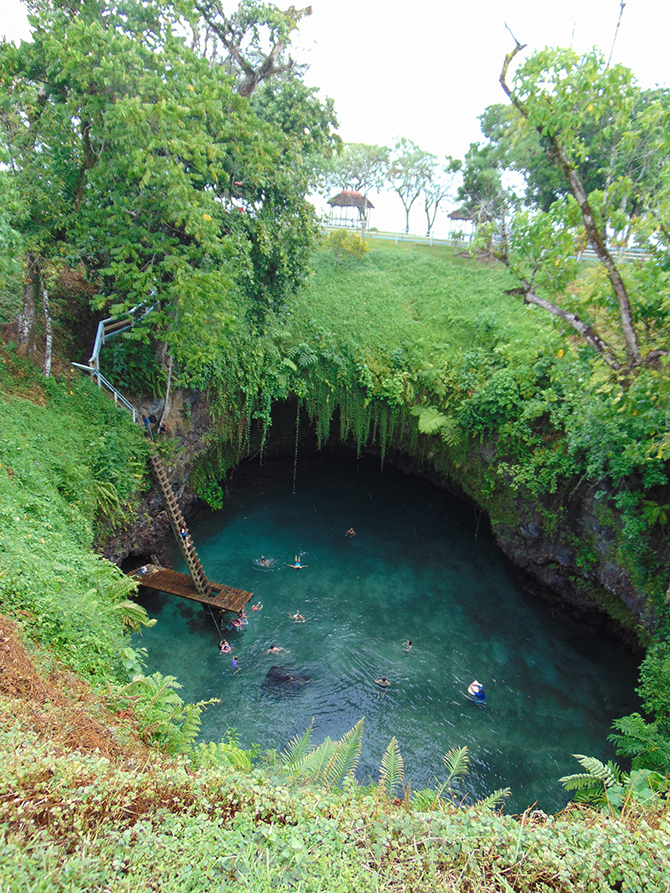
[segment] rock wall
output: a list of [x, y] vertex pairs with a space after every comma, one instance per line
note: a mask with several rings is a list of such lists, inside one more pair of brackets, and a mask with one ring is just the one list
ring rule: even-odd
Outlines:
[[[177, 391], [173, 395], [165, 422], [171, 448], [165, 463], [176, 497], [185, 519], [206, 507], [188, 484], [194, 462], [210, 448], [212, 435], [207, 403], [203, 394], [195, 391]], [[121, 530], [117, 530], [100, 545], [101, 555], [126, 569], [145, 563], [149, 558], [168, 567], [167, 548], [173, 535], [161, 498], [156, 488], [152, 486], [141, 501], [132, 521]], [[143, 400], [138, 405], [142, 414], [160, 419], [163, 406], [162, 401]], [[152, 428], [156, 442], [160, 443], [161, 438], [155, 423]]]
[[[411, 474], [422, 476], [476, 505], [484, 501], [495, 537], [502, 551], [519, 570], [521, 584], [527, 590], [550, 602], [556, 612], [593, 632], [613, 632], [638, 651], [654, 628], [655, 620], [649, 597], [636, 586], [628, 572], [616, 558], [620, 553], [621, 521], [609, 510], [609, 523], [603, 522], [603, 490], [582, 484], [567, 494], [558, 494], [540, 501], [521, 496], [501, 483], [492, 499], [480, 500], [472, 481], [478, 477], [446, 472], [450, 461], [438, 449], [413, 457], [406, 448], [389, 449], [384, 460]], [[167, 421], [170, 432], [178, 439], [178, 446], [166, 464], [182, 511], [187, 518], [206, 507], [189, 486], [189, 476], [196, 460], [211, 448], [213, 436], [204, 397], [194, 392], [176, 394]], [[116, 563], [130, 566], [152, 556], [166, 564], [166, 546], [172, 535], [159, 495], [152, 488], [140, 507], [135, 522], [108, 539], [102, 547], [103, 555]], [[277, 407], [266, 452], [292, 455], [295, 443], [295, 407], [288, 404]], [[494, 449], [485, 443], [472, 453], [471, 462], [481, 467], [494, 461]], [[302, 456], [317, 448], [311, 427], [301, 427], [300, 450]], [[148, 404], [144, 408], [158, 417], [161, 407]], [[378, 456], [380, 450], [368, 447], [364, 452]], [[341, 449], [355, 449], [355, 444], [339, 445]], [[256, 431], [251, 442], [259, 442], [260, 433]]]

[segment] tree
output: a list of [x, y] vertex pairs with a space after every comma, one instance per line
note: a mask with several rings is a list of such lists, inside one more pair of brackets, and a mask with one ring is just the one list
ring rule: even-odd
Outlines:
[[405, 233], [409, 232], [409, 215], [412, 206], [430, 180], [438, 161], [435, 156], [421, 149], [409, 139], [401, 138], [394, 147], [391, 154], [387, 178], [393, 189], [399, 196], [405, 210]]
[[331, 156], [342, 147], [342, 141], [335, 131], [337, 123], [333, 100], [328, 97], [324, 102], [319, 98], [317, 88], [307, 87], [299, 78], [283, 78], [264, 83], [254, 94], [251, 101], [252, 108], [260, 118], [282, 131], [289, 140], [294, 163], [299, 163], [302, 174], [309, 179], [310, 188], [316, 188], [322, 176], [323, 159]]
[[[637, 305], [645, 323], [645, 362], [652, 363], [669, 350], [657, 347], [668, 312], [659, 264], [643, 269], [618, 261], [612, 247], [612, 237], [635, 238], [656, 258], [666, 257], [670, 242], [668, 191], [670, 180], [668, 120], [668, 105], [657, 98], [643, 107], [640, 102], [642, 95], [630, 71], [620, 66], [608, 67], [598, 50], [580, 57], [571, 50], [549, 49], [533, 54], [516, 72], [511, 86], [507, 80], [511, 62], [523, 48], [518, 42], [505, 59], [499, 82], [519, 115], [533, 127], [547, 146], [548, 157], [559, 169], [569, 189], [569, 196], [553, 203], [546, 214], [520, 216], [513, 253], [507, 258], [517, 273], [525, 301], [539, 305], [567, 323], [593, 347], [612, 368], [637, 368], [644, 361], [630, 297], [637, 292], [645, 296]], [[592, 301], [593, 323], [583, 319], [583, 311], [563, 306], [555, 299], [572, 272], [570, 258], [584, 245], [591, 245], [604, 271], [610, 295], [606, 295], [599, 284], [597, 300]], [[612, 150], [602, 186], [588, 190], [578, 166], [591, 155], [587, 135], [599, 131]], [[559, 267], [565, 275], [553, 277], [561, 288], [552, 287], [552, 266], [555, 275]], [[637, 148], [644, 145], [645, 162], [641, 165]], [[595, 322], [599, 315], [607, 320], [597, 328]], [[543, 290], [554, 294], [546, 298], [537, 292]], [[617, 317], [611, 315], [613, 299]]]
[[313, 211], [305, 199], [307, 180], [297, 161], [300, 149], [277, 125], [261, 120], [247, 101], [234, 93], [231, 80], [184, 44], [180, 34], [184, 27], [169, 5], [149, 7], [133, 0], [120, 6], [46, 7], [33, 21], [33, 41], [17, 48], [7, 43], [0, 47], [0, 138], [12, 159], [11, 180], [22, 197], [21, 208], [7, 222], [22, 235], [27, 249], [26, 294], [34, 295], [35, 277], [57, 258], [74, 265], [83, 261], [99, 292], [99, 304], [111, 303], [117, 311], [150, 301], [157, 309], [145, 320], [176, 356], [186, 358], [195, 377], [206, 373], [233, 320], [248, 312], [258, 319], [279, 306], [304, 278], [317, 231]]
[[475, 245], [480, 250], [492, 251], [495, 237], [503, 245], [506, 241], [510, 210], [516, 202], [516, 198], [512, 192], [503, 185], [503, 171], [499, 150], [492, 144], [482, 146], [478, 143], [472, 143], [465, 157], [462, 170], [462, 180], [458, 195], [459, 199], [477, 226]]
[[462, 164], [459, 159], [454, 159], [448, 156], [443, 165], [436, 164], [431, 172], [430, 177], [424, 184], [421, 192], [423, 199], [427, 223], [427, 236], [430, 236], [440, 204], [451, 195], [456, 174], [460, 171]]
[[202, 54], [222, 65], [226, 73], [234, 78], [239, 95], [249, 97], [261, 83], [277, 76], [285, 76], [295, 72], [296, 64], [287, 52], [290, 45], [292, 32], [297, 29], [301, 20], [312, 13], [311, 6], [301, 9], [292, 6], [284, 12], [274, 5], [252, 0], [242, 0], [233, 14], [226, 15], [219, 0], [194, 0], [194, 7], [202, 19], [191, 20], [194, 33], [193, 46], [200, 46]]

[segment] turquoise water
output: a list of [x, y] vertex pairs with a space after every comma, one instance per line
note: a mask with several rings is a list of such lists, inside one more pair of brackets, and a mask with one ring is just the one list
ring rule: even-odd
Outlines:
[[[442, 755], [453, 746], [468, 745], [472, 770], [460, 789], [476, 800], [498, 787], [512, 787], [506, 809], [517, 812], [534, 803], [546, 811], [556, 811], [568, 800], [557, 779], [580, 768], [570, 755], [577, 752], [609, 759], [613, 754], [606, 741], [612, 719], [635, 710], [636, 661], [616, 641], [593, 638], [554, 616], [548, 606], [520, 590], [511, 567], [472, 508], [426, 482], [377, 463], [321, 456], [299, 464], [295, 495], [292, 468], [280, 462], [236, 471], [225, 508], [189, 524], [208, 577], [250, 591], [263, 605], [242, 631], [225, 631], [240, 666], [235, 673], [229, 656], [218, 655], [219, 634], [209, 616], [197, 605], [163, 594], [146, 595], [142, 602], [159, 623], [136, 642], [149, 648], [150, 670], [178, 676], [186, 700], [222, 699], [205, 712], [201, 737], [218, 740], [233, 726], [245, 745], [280, 748], [312, 722], [314, 742], [339, 737], [364, 715], [365, 733], [359, 776], [377, 778], [378, 764], [391, 737], [396, 735], [414, 789], [443, 778]], [[262, 683], [273, 664], [310, 677], [308, 684], [277, 691]], [[484, 708], [469, 701], [464, 692], [475, 677], [484, 684], [488, 698]], [[276, 563], [269, 571], [255, 564], [262, 554]], [[265, 654], [272, 643], [287, 650], [278, 656]], [[384, 691], [373, 681], [383, 675], [392, 682]], [[301, 553], [304, 569], [290, 568], [296, 553]], [[294, 623], [288, 615], [299, 611], [306, 623]], [[349, 527], [357, 531], [354, 539], [344, 536]], [[407, 639], [414, 643], [411, 651], [402, 650]], [[174, 568], [184, 569], [176, 553]]]

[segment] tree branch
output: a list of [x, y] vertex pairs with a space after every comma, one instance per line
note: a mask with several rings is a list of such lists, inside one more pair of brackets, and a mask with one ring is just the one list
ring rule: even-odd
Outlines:
[[585, 339], [588, 344], [595, 349], [602, 358], [612, 369], [619, 370], [623, 367], [616, 359], [611, 348], [594, 329], [573, 313], [565, 310], [552, 302], [537, 295], [525, 278], [521, 280], [524, 303], [530, 303], [542, 308], [566, 323]]
[[[572, 193], [580, 209], [583, 224], [590, 244], [603, 265], [618, 302], [621, 325], [626, 345], [626, 355], [631, 366], [638, 365], [640, 361], [640, 352], [636, 333], [632, 321], [632, 313], [626, 287], [617, 266], [607, 248], [604, 234], [600, 232], [584, 186], [579, 175], [569, 159], [565, 150], [555, 135], [539, 124], [536, 128], [539, 134], [548, 141], [555, 154], [555, 160], [568, 181]], [[507, 84], [507, 76], [510, 64], [517, 54], [524, 48], [515, 38], [516, 44], [514, 49], [506, 54], [499, 80], [502, 88], [512, 103], [526, 120], [531, 121], [530, 113]]]

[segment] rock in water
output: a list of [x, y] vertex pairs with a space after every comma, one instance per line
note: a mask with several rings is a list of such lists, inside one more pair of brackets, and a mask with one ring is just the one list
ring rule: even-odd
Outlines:
[[268, 672], [264, 684], [268, 686], [280, 687], [285, 686], [298, 686], [306, 684], [311, 681], [310, 677], [305, 675], [299, 674], [287, 668], [279, 666], [272, 666]]

